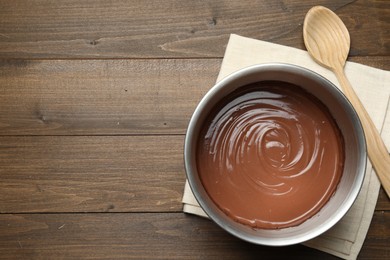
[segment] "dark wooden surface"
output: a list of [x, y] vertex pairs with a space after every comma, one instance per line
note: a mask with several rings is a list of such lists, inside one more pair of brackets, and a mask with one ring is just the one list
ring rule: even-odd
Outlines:
[[[227, 234], [207, 219], [182, 214], [181, 199], [185, 177], [182, 154], [184, 135], [190, 117], [198, 101], [215, 82], [229, 35], [233, 33], [303, 49], [302, 24], [305, 14], [312, 5], [322, 4], [334, 10], [344, 21], [350, 31], [352, 42], [349, 60], [383, 69], [390, 70], [390, 1], [348, 1], [344, 0], [316, 1], [258, 1], [252, 0], [226, 1], [56, 1], [52, 0], [10, 1], [0, 0], [0, 258], [9, 259], [105, 258], [226, 259], [278, 258], [333, 259], [330, 255], [300, 245], [282, 248], [262, 247], [243, 242]], [[373, 219], [359, 259], [390, 259], [390, 203], [382, 189]]]

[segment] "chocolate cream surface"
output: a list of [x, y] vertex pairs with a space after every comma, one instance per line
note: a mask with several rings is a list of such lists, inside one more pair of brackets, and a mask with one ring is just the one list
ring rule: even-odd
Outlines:
[[342, 174], [344, 162], [344, 148], [343, 139], [335, 121], [326, 107], [316, 98], [297, 86], [280, 82], [261, 82], [242, 87], [215, 107], [204, 124], [198, 140], [196, 156], [198, 173], [209, 196], [223, 212], [236, 221], [255, 228], [268, 229], [278, 229], [299, 225], [316, 214], [328, 201], [336, 189]]

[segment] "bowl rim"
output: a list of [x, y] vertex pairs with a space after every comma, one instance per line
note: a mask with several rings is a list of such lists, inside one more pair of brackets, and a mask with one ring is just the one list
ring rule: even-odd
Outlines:
[[[252, 65], [233, 72], [215, 84], [204, 96], [198, 104], [190, 119], [186, 133], [184, 143], [184, 156], [185, 172], [189, 185], [194, 196], [200, 206], [210, 219], [227, 232], [245, 241], [256, 244], [271, 246], [286, 246], [301, 243], [314, 238], [324, 233], [336, 224], [350, 209], [357, 198], [363, 184], [366, 173], [367, 156], [366, 143], [364, 132], [361, 122], [355, 110], [347, 97], [343, 94], [341, 90], [330, 81], [321, 75], [307, 68], [292, 64], [272, 62]], [[249, 237], [243, 235], [218, 217], [204, 200], [198, 191], [194, 174], [191, 169], [197, 166], [191, 163], [192, 139], [195, 129], [194, 130], [203, 108], [213, 96], [229, 83], [251, 74], [252, 73], [263, 73], [267, 71], [279, 71], [293, 73], [297, 73], [315, 80], [330, 87], [329, 90], [336, 95], [339, 95], [352, 114], [355, 129], [358, 137], [358, 146], [362, 148], [359, 152], [359, 171], [355, 180], [355, 185], [349, 194], [336, 215], [335, 215], [324, 225], [298, 237], [275, 239], [256, 237]]]

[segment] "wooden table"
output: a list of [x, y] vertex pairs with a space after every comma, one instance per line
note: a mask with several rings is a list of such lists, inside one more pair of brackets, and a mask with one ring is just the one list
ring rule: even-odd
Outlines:
[[[165, 258], [169, 259], [200, 258], [235, 259], [268, 257], [333, 258], [329, 255], [300, 245], [282, 248], [256, 246], [239, 240], [229, 235], [208, 220], [194, 216], [183, 214], [181, 200], [185, 178], [182, 155], [184, 135], [190, 117], [198, 101], [215, 82], [230, 32], [245, 36], [304, 49], [302, 37], [302, 24], [305, 14], [313, 5], [322, 4], [334, 10], [343, 19], [350, 31], [352, 42], [350, 60], [386, 70], [390, 70], [390, 1], [309, 0], [267, 1], [242, 0], [194, 1], [189, 0], [161, 1], [108, 1], [0, 0], [0, 258], [37, 259], [78, 258]], [[390, 203], [382, 190], [372, 222], [359, 259], [390, 259]]]

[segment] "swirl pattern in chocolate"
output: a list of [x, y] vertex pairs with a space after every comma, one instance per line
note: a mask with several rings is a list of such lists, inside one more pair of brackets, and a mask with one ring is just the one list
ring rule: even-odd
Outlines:
[[245, 86], [227, 98], [225, 103], [218, 105], [210, 115], [203, 128], [198, 142], [197, 153], [197, 167], [203, 184], [208, 194], [221, 210], [238, 222], [257, 228], [270, 229], [291, 227], [300, 224], [317, 213], [333, 194], [342, 175], [344, 159], [343, 139], [337, 126], [326, 107], [313, 96], [294, 85], [278, 82], [263, 82]]

